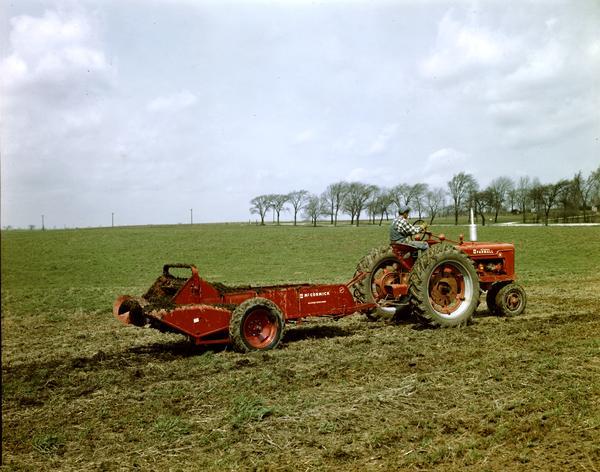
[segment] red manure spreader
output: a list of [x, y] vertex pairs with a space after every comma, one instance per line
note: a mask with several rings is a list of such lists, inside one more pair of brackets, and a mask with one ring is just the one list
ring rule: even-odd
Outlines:
[[[256, 287], [229, 287], [220, 283], [211, 283], [201, 278], [196, 267], [191, 264], [165, 264], [162, 273], [142, 297], [119, 296], [113, 306], [113, 315], [123, 323], [136, 326], [148, 325], [162, 331], [179, 333], [189, 337], [197, 345], [222, 344], [230, 343], [237, 352], [273, 349], [280, 343], [286, 323], [300, 321], [304, 318], [326, 316], [337, 318], [363, 312], [371, 319], [378, 319], [382, 313], [398, 317], [409, 313], [430, 326], [447, 327], [465, 325], [473, 315], [479, 303], [481, 294], [485, 291], [488, 310], [495, 315], [513, 316], [522, 313], [526, 304], [526, 292], [515, 281], [513, 244], [477, 242], [449, 241], [442, 235], [425, 232], [415, 237], [428, 242], [429, 250], [419, 252], [407, 244], [393, 244], [374, 249], [359, 262], [353, 278], [345, 284], [298, 284]], [[175, 276], [172, 269], [190, 271], [189, 277]]]

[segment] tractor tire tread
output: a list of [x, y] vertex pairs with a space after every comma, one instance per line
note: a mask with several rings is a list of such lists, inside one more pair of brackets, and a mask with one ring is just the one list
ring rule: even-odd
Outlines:
[[493, 315], [501, 315], [501, 311], [496, 303], [496, 297], [500, 289], [508, 283], [506, 282], [496, 282], [491, 285], [486, 294], [486, 302], [488, 309], [489, 313]]
[[[447, 327], [461, 326], [467, 324], [478, 306], [480, 293], [479, 288], [479, 280], [473, 262], [463, 253], [450, 244], [446, 243], [441, 243], [433, 246], [418, 257], [409, 277], [409, 293], [413, 314], [423, 323], [428, 326]], [[473, 306], [458, 320], [447, 321], [442, 319], [433, 310], [430, 304], [428, 291], [423, 289], [427, 285], [425, 278], [429, 276], [433, 266], [445, 261], [450, 260], [461, 263], [470, 275], [473, 286], [473, 296], [476, 300], [469, 301]]]
[[[499, 315], [509, 317], [517, 316], [521, 314], [525, 311], [527, 300], [526, 292], [520, 284], [513, 282], [502, 286], [496, 295], [495, 300]], [[513, 291], [517, 291], [522, 301], [516, 310], [512, 310], [507, 304], [507, 294]]]
[[[375, 263], [376, 263], [384, 257], [394, 257], [391, 246], [389, 244], [376, 247], [371, 249], [368, 254], [361, 258], [356, 267], [355, 276], [361, 273], [370, 273], [372, 270]], [[373, 301], [371, 295], [370, 276], [365, 277], [359, 282], [355, 284], [353, 293], [355, 300], [359, 303], [369, 303]], [[377, 308], [375, 308], [364, 313], [370, 321], [377, 321], [381, 319], [382, 315]]]

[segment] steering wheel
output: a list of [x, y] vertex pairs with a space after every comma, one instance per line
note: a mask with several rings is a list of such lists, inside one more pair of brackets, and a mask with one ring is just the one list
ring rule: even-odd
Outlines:
[[[429, 230], [425, 230], [413, 235], [413, 239], [418, 240], [424, 240], [427, 235], [431, 235], [432, 234]], [[427, 223], [422, 219], [417, 219], [411, 224], [416, 225], [422, 225]]]

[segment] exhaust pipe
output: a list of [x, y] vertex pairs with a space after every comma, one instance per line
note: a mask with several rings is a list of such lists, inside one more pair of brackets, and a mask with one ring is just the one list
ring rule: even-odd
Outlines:
[[118, 320], [124, 324], [129, 324], [140, 327], [146, 325], [143, 306], [147, 302], [140, 298], [136, 298], [126, 295], [117, 298], [113, 305], [113, 314]]
[[473, 209], [471, 207], [470, 212], [470, 228], [469, 226], [470, 232], [470, 240], [473, 241], [477, 241], [477, 226], [475, 221]]

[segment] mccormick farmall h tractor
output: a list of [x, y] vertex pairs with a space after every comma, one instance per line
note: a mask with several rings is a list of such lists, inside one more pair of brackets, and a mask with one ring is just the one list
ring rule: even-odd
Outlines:
[[[498, 315], [518, 315], [524, 310], [526, 302], [525, 291], [514, 282], [514, 245], [505, 243], [488, 243], [447, 241], [443, 235], [436, 236], [428, 231], [416, 236], [430, 244], [429, 249], [418, 254], [410, 245], [394, 244], [374, 250], [360, 261], [353, 279], [345, 284], [316, 285], [302, 284], [261, 287], [229, 287], [219, 283], [210, 283], [200, 278], [196, 266], [188, 264], [165, 264], [162, 274], [142, 297], [121, 296], [114, 302], [113, 313], [120, 322], [137, 326], [150, 326], [161, 331], [181, 333], [198, 345], [231, 343], [236, 351], [266, 350], [274, 348], [281, 342], [285, 325], [310, 317], [327, 316], [337, 318], [361, 312], [375, 320], [381, 312], [398, 316], [405, 312], [411, 312], [428, 325], [447, 327], [466, 324], [477, 308], [482, 290], [487, 292], [486, 298], [489, 310]], [[190, 277], [179, 277], [171, 273], [173, 268], [191, 270]]]
[[446, 327], [465, 325], [473, 315], [479, 303], [481, 292], [486, 292], [486, 300], [489, 311], [496, 315], [514, 316], [523, 312], [526, 304], [525, 290], [515, 282], [514, 257], [514, 245], [509, 243], [464, 242], [462, 234], [458, 242], [446, 240], [443, 234], [437, 235], [425, 230], [414, 238], [428, 242], [429, 250], [419, 251], [407, 244], [393, 244], [374, 249], [358, 263], [356, 274], [358, 281], [355, 286], [354, 295], [359, 302], [376, 304], [376, 308], [365, 311], [369, 319], [376, 319], [383, 313], [393, 313], [395, 317], [410, 312], [427, 325]]

